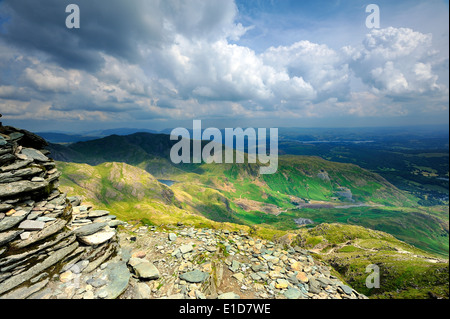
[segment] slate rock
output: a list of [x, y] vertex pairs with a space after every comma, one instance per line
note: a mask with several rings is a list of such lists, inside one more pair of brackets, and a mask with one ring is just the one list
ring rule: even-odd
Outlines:
[[295, 288], [289, 288], [284, 292], [284, 296], [288, 299], [297, 299], [302, 295], [301, 291]]
[[3, 218], [0, 222], [0, 232], [2, 232], [11, 228], [15, 226], [25, 219], [26, 215], [21, 215], [23, 216], [12, 216]]
[[209, 276], [209, 274], [201, 271], [197, 269], [196, 270], [181, 274], [179, 277], [182, 280], [184, 280], [190, 283], [200, 283], [205, 281]]
[[29, 158], [31, 158], [31, 159], [43, 162], [49, 161], [49, 158], [47, 157], [39, 151], [35, 149], [31, 148], [23, 148], [21, 152]]
[[52, 266], [75, 250], [78, 246], [77, 242], [72, 244], [55, 252], [41, 262], [38, 263], [17, 275], [11, 277], [4, 281], [0, 283], [0, 295], [18, 286], [34, 277], [39, 274], [44, 270]]
[[73, 230], [73, 233], [78, 236], [88, 236], [94, 234], [107, 226], [107, 223], [92, 223], [90, 224], [89, 224]]
[[93, 210], [88, 213], [88, 217], [91, 218], [100, 217], [105, 216], [110, 214], [110, 212], [105, 210]]
[[352, 288], [350, 288], [350, 287], [346, 285], [340, 284], [338, 287], [342, 289], [342, 290], [345, 294], [350, 295], [352, 294]]
[[30, 231], [41, 230], [45, 227], [45, 222], [41, 221], [31, 220], [25, 220], [17, 227], [20, 229], [26, 230]]
[[133, 267], [134, 270], [139, 279], [148, 280], [155, 280], [159, 278], [160, 276], [159, 270], [151, 263], [149, 262], [141, 262]]
[[19, 235], [24, 232], [22, 231], [24, 230], [19, 230], [17, 231], [11, 231], [0, 233], [0, 246], [2, 246], [9, 242], [13, 240]]
[[107, 230], [103, 230], [88, 236], [82, 236], [78, 237], [81, 242], [88, 245], [98, 245], [102, 244], [106, 242], [115, 236], [116, 232], [114, 231]]
[[192, 251], [193, 249], [192, 245], [188, 244], [186, 245], [179, 246], [181, 247], [179, 249], [182, 254], [185, 254]]
[[223, 293], [218, 296], [218, 299], [240, 299], [240, 296], [233, 292], [226, 292], [228, 293]]
[[107, 279], [106, 285], [99, 289], [98, 294], [102, 294], [106, 299], [115, 299], [121, 295], [127, 289], [131, 275], [125, 262], [116, 262], [114, 263], [109, 263], [104, 271], [106, 275]]
[[38, 191], [44, 189], [50, 184], [46, 181], [42, 182], [35, 182], [27, 181], [21, 180], [23, 181], [18, 181], [10, 183], [3, 185], [2, 186], [0, 190], [0, 198], [7, 197], [11, 197], [27, 193]]

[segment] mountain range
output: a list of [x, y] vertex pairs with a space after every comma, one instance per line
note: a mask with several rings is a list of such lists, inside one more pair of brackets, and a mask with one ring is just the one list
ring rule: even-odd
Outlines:
[[[96, 206], [115, 211], [120, 219], [152, 225], [175, 224], [180, 221], [199, 227], [217, 227], [223, 223], [249, 228], [259, 236], [272, 239], [291, 237], [315, 252], [339, 271], [347, 280], [370, 296], [386, 298], [416, 296], [428, 296], [428, 291], [442, 297], [448, 284], [439, 273], [448, 268], [448, 205], [423, 206], [413, 193], [400, 189], [380, 175], [353, 164], [333, 162], [316, 156], [280, 155], [277, 174], [260, 176], [257, 164], [173, 164], [170, 160], [170, 149], [175, 143], [166, 134], [136, 133], [123, 136], [116, 135], [67, 145], [50, 144], [51, 153], [62, 173], [61, 186], [65, 192], [80, 195]], [[385, 279], [385, 290], [364, 289], [364, 264], [361, 260], [370, 261], [391, 270]], [[425, 278], [417, 290], [411, 287], [415, 275]], [[393, 275], [407, 269], [415, 269], [400, 280]], [[301, 219], [311, 221], [300, 226]]]

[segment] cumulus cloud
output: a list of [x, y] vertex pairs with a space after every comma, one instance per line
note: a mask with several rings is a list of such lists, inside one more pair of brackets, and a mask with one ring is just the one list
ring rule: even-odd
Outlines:
[[[418, 105], [427, 104], [428, 109], [442, 110], [448, 107], [448, 84], [439, 77], [443, 68], [448, 68], [448, 58], [443, 57], [435, 48], [432, 35], [406, 28], [384, 28], [370, 31], [359, 46], [343, 46], [339, 49], [305, 40], [269, 48], [260, 53], [239, 43], [239, 39], [252, 29], [252, 25], [245, 26], [238, 22], [238, 12], [234, 0], [137, 0], [126, 2], [121, 0], [99, 1], [77, 0], [81, 13], [81, 29], [71, 31], [65, 27], [65, 7], [71, 0], [48, 0], [42, 1], [6, 0], [0, 5], [1, 14], [8, 17], [7, 22], [0, 26], [2, 31], [0, 42], [0, 111], [16, 117], [32, 117], [32, 111], [40, 110], [40, 117], [101, 120], [117, 120], [223, 118], [291, 118], [332, 116], [336, 115], [367, 116], [386, 114], [397, 116], [418, 111]], [[353, 83], [355, 78], [362, 83], [356, 90]], [[15, 100], [18, 105], [15, 110], [10, 110]]]
[[280, 70], [285, 70], [290, 77], [300, 77], [312, 86], [317, 93], [318, 100], [325, 100], [331, 97], [345, 98], [349, 92], [349, 75], [347, 63], [340, 54], [323, 44], [312, 43], [309, 41], [301, 41], [295, 43], [290, 46], [271, 47], [262, 55], [264, 62], [275, 67]]
[[396, 28], [390, 27], [385, 29], [374, 30], [366, 36], [361, 48], [345, 48], [351, 59], [350, 66], [357, 76], [371, 88], [384, 94], [397, 96], [408, 94], [420, 95], [427, 94], [445, 94], [446, 87], [438, 84], [438, 76], [432, 72], [434, 67], [442, 63], [437, 57], [439, 53], [432, 47], [432, 35], [418, 32], [408, 28]]

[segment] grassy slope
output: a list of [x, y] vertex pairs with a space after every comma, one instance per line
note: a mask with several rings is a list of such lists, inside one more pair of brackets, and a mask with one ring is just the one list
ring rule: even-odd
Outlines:
[[[60, 189], [68, 194], [81, 196], [84, 203], [93, 205], [98, 208], [109, 210], [120, 219], [131, 222], [142, 222], [159, 225], [168, 224], [175, 224], [180, 221], [187, 225], [191, 225], [195, 227], [202, 227], [234, 229], [242, 229], [249, 230], [249, 227], [236, 224], [216, 222], [201, 215], [188, 204], [192, 198], [187, 193], [181, 192], [174, 193], [170, 188], [156, 180], [152, 175], [141, 169], [124, 163], [105, 163], [95, 166], [84, 164], [57, 162], [58, 169], [62, 172]], [[279, 232], [274, 231], [270, 236]]]
[[[166, 175], [167, 178], [183, 182], [173, 186], [173, 190], [179, 190], [198, 198], [203, 203], [211, 203], [210, 207], [215, 207], [214, 212], [205, 214], [211, 219], [219, 221], [241, 222], [250, 225], [261, 225], [283, 230], [297, 229], [294, 218], [310, 218], [316, 223], [332, 223], [337, 222], [363, 226], [371, 229], [384, 231], [394, 235], [400, 239], [421, 248], [448, 257], [448, 210], [421, 207], [413, 196], [399, 190], [378, 175], [362, 169], [355, 165], [329, 162], [316, 157], [281, 156], [277, 174], [259, 176], [257, 167], [253, 165], [235, 165], [231, 164], [213, 165], [199, 165], [189, 173], [181, 171]], [[349, 204], [345, 200], [336, 195], [341, 186], [350, 189], [356, 202], [360, 202], [370, 205], [383, 205], [375, 207], [356, 207], [344, 209], [316, 208], [303, 208], [299, 210], [292, 204], [290, 195], [304, 199], [328, 202], [334, 204]], [[241, 198], [277, 205], [283, 213], [277, 216], [266, 214], [260, 211], [245, 211], [233, 202]], [[207, 197], [213, 189], [219, 191], [220, 200], [215, 197]], [[205, 213], [208, 204], [203, 206]], [[323, 178], [325, 172], [328, 179]]]
[[[338, 224], [323, 224], [311, 229], [302, 229], [294, 242], [315, 251], [318, 257], [329, 263], [352, 287], [372, 298], [403, 298], [407, 299], [428, 298], [434, 296], [449, 298], [449, 273], [448, 260], [441, 260], [415, 247], [399, 241], [392, 236], [383, 232], [370, 230], [362, 227]], [[366, 279], [370, 272], [366, 272], [366, 267], [371, 264], [378, 265], [380, 272], [380, 288], [366, 288]]]
[[[122, 163], [107, 163], [94, 167], [84, 164], [58, 163], [58, 167], [63, 173], [61, 178], [62, 190], [71, 194], [79, 194], [97, 207], [108, 209], [125, 221], [139, 221], [149, 224], [174, 224], [179, 221], [198, 227], [225, 228], [236, 230], [243, 229], [263, 238], [275, 239], [287, 234], [298, 234], [293, 243], [315, 251], [318, 257], [327, 262], [338, 271], [341, 277], [356, 289], [375, 298], [428, 298], [430, 293], [448, 298], [448, 263], [439, 261], [429, 254], [380, 231], [376, 231], [357, 226], [337, 224], [322, 224], [313, 228], [287, 231], [277, 230], [276, 217], [255, 212], [238, 212], [238, 208], [221, 192], [204, 185], [217, 186], [215, 178], [204, 174], [200, 176], [194, 173], [180, 175], [186, 182], [176, 184], [171, 189], [160, 183], [150, 174], [138, 168]], [[381, 288], [369, 290], [365, 286], [365, 267], [369, 264], [376, 264], [380, 266], [381, 276]], [[237, 190], [228, 192], [235, 195], [247, 195], [252, 198], [259, 196], [258, 188], [245, 192], [243, 187], [239, 193], [239, 183], [234, 182]], [[228, 179], [238, 179], [243, 177], [245, 170], [233, 176], [228, 170]], [[253, 225], [251, 229], [239, 224], [243, 219]], [[248, 184], [256, 181], [248, 179]], [[272, 191], [263, 187], [268, 193]], [[268, 195], [267, 200], [273, 202]], [[278, 200], [283, 203], [283, 198]]]

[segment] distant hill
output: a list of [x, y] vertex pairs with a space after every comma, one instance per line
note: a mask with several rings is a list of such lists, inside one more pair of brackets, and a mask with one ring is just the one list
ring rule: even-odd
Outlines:
[[51, 143], [58, 144], [68, 144], [72, 143], [88, 141], [97, 139], [113, 135], [117, 135], [121, 136], [130, 135], [136, 133], [151, 133], [158, 134], [159, 132], [155, 130], [144, 129], [126, 128], [118, 128], [116, 129], [98, 130], [79, 133], [55, 132], [37, 132], [36, 134], [42, 137]]
[[56, 143], [63, 144], [79, 142], [93, 140], [99, 138], [95, 136], [87, 136], [76, 134], [57, 133], [51, 132], [41, 132], [36, 134], [42, 137], [46, 140], [51, 143]]

